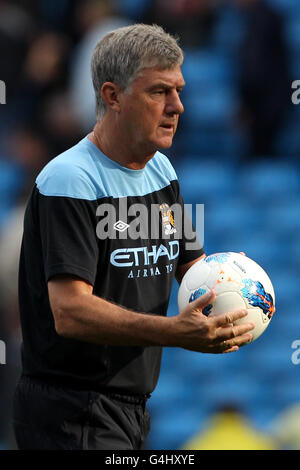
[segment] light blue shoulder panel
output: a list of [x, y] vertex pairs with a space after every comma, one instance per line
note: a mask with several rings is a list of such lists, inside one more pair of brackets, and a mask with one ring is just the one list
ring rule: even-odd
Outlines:
[[129, 196], [142, 196], [164, 188], [178, 178], [170, 162], [166, 156], [158, 151], [142, 170], [132, 170], [120, 165], [104, 155], [90, 140], [86, 137], [76, 145], [52, 160], [47, 164], [38, 176], [36, 182], [39, 192], [46, 196], [56, 196], [76, 198], [93, 201], [105, 197], [119, 198]]

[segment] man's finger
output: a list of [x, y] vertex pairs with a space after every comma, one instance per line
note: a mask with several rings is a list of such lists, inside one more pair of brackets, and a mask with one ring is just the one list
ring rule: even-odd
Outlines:
[[229, 325], [227, 324], [233, 323], [237, 320], [246, 317], [248, 313], [248, 311], [244, 309], [240, 309], [242, 310], [237, 310], [233, 312], [229, 312], [224, 314], [213, 316], [208, 317], [212, 319], [215, 324], [216, 327], [227, 326]]
[[216, 340], [218, 341], [222, 340], [222, 341], [234, 338], [245, 334], [249, 332], [255, 328], [255, 324], [251, 322], [243, 324], [227, 327], [219, 327], [217, 331], [217, 335]]
[[229, 349], [225, 349], [225, 350], [221, 352], [225, 353], [229, 353], [234, 352], [239, 350], [239, 347], [238, 346], [235, 346], [231, 347]]
[[221, 344], [221, 349], [224, 349], [224, 352], [228, 350], [237, 346], [242, 346], [249, 343], [252, 339], [253, 337], [251, 333], [247, 333], [247, 334], [242, 335], [229, 340], [223, 341]]

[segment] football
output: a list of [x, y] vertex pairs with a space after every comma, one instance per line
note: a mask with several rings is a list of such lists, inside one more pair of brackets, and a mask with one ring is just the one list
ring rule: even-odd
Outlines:
[[253, 260], [239, 253], [229, 252], [212, 254], [195, 263], [185, 274], [180, 285], [178, 293], [178, 306], [180, 311], [190, 302], [195, 300], [213, 288], [216, 293], [216, 297], [213, 303], [207, 306], [203, 309], [203, 314], [207, 315], [217, 315], [245, 308], [248, 310], [248, 315], [242, 319], [238, 320], [235, 324], [247, 322], [253, 322], [256, 326], [251, 332], [253, 336], [252, 341], [256, 340], [267, 328], [275, 311], [275, 296], [273, 286], [269, 277], [262, 267]]

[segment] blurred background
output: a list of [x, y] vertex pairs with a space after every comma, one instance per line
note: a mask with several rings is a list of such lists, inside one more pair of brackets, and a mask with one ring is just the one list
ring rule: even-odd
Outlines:
[[[0, 449], [15, 449], [11, 425], [11, 403], [14, 387], [20, 371], [20, 334], [17, 301], [17, 273], [24, 207], [30, 189], [40, 169], [52, 158], [83, 138], [94, 125], [94, 98], [89, 68], [90, 57], [95, 44], [107, 31], [136, 22], [157, 23], [178, 36], [185, 53], [183, 72], [187, 84], [182, 95], [185, 108], [173, 147], [167, 152], [178, 174], [186, 204], [205, 203], [205, 249], [207, 253], [222, 251], [242, 251], [262, 265], [272, 279], [276, 295], [276, 313], [264, 335], [237, 353], [219, 356], [198, 354], [178, 349], [165, 348], [159, 384], [149, 403], [153, 426], [148, 441], [148, 449], [174, 449], [263, 448], [300, 449], [300, 363], [299, 271], [300, 267], [300, 106], [292, 104], [292, 82], [300, 78], [300, 9], [298, 0], [54, 0], [0, 0], [0, 79], [6, 83], [6, 104], [0, 104], [0, 339], [6, 342], [6, 365], [0, 365]], [[173, 286], [169, 315], [177, 314], [177, 285]]]

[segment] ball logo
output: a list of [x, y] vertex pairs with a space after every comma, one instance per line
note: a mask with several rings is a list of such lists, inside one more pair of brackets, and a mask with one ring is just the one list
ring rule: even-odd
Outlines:
[[260, 307], [263, 312], [267, 315], [269, 319], [273, 316], [275, 309], [272, 296], [266, 292], [263, 286], [260, 282], [249, 279], [243, 279], [242, 281], [245, 287], [241, 288], [241, 292], [244, 298], [246, 298], [251, 305], [255, 307]]
[[[189, 303], [195, 300], [200, 297], [206, 293], [206, 290], [202, 288], [200, 288], [198, 289], [192, 293], [189, 299]], [[210, 314], [213, 307], [212, 304], [208, 304], [203, 310], [202, 308], [202, 313], [206, 316], [208, 316]]]
[[198, 289], [191, 294], [189, 299], [189, 303], [192, 302], [206, 293], [206, 290], [202, 288], [200, 288]]
[[205, 258], [205, 262], [207, 263], [214, 262], [221, 263], [225, 263], [227, 262], [229, 258], [229, 254], [227, 253], [220, 253], [216, 254], [210, 255]]

